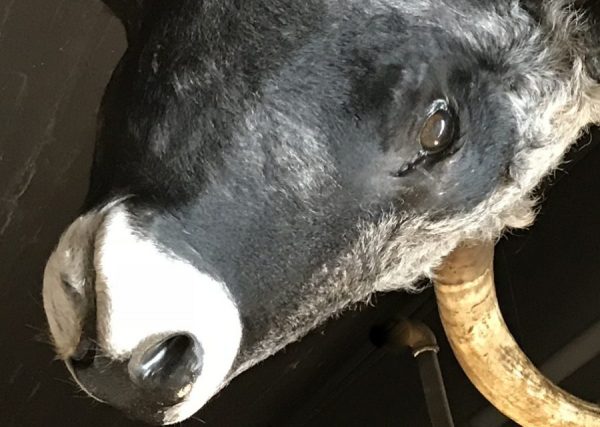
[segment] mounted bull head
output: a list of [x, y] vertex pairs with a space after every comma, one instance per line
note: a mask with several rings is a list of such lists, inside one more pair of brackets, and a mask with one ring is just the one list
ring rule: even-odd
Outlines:
[[534, 202], [530, 194], [590, 122], [600, 121], [600, 90], [584, 63], [589, 51], [585, 21], [562, 1], [550, 1], [534, 14], [515, 0], [446, 0], [308, 1], [152, 0], [127, 3], [115, 4], [128, 29], [129, 47], [112, 78], [103, 101], [90, 189], [82, 215], [66, 230], [48, 262], [44, 279], [44, 304], [57, 352], [85, 392], [142, 420], [169, 424], [188, 418], [237, 375], [292, 342], [349, 304], [366, 300], [374, 291], [415, 290], [417, 280], [431, 275], [440, 260], [465, 238], [497, 238], [505, 227], [522, 227], [532, 222]]

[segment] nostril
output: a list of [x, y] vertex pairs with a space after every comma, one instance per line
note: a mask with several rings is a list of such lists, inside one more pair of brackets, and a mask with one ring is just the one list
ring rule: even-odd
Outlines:
[[129, 364], [129, 371], [133, 381], [139, 386], [147, 391], [156, 392], [163, 396], [183, 397], [178, 394], [194, 381], [200, 373], [202, 368], [202, 348], [196, 340], [187, 335], [174, 335], [156, 344], [147, 350], [138, 358], [132, 358]]
[[72, 366], [77, 369], [84, 369], [92, 365], [94, 361], [96, 353], [96, 348], [93, 342], [89, 339], [84, 337], [79, 342], [75, 351], [71, 356], [69, 360]]

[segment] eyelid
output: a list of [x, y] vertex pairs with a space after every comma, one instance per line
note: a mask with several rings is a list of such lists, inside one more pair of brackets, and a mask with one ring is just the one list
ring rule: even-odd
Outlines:
[[419, 150], [419, 152], [399, 170], [392, 175], [395, 177], [401, 177], [413, 170], [430, 157], [424, 150]]
[[450, 102], [445, 98], [441, 98], [434, 101], [433, 101], [429, 108], [427, 113], [426, 118], [428, 118], [435, 113], [441, 110], [447, 111], [451, 111]]

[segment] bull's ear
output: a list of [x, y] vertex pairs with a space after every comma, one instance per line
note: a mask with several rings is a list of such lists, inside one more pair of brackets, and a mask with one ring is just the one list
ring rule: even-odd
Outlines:
[[102, 0], [115, 16], [120, 19], [126, 29], [128, 41], [131, 42], [136, 37], [139, 32], [141, 25], [145, 7], [149, 0]]

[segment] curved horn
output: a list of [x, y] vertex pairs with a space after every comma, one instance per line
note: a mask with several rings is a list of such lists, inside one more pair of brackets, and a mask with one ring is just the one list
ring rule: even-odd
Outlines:
[[600, 408], [570, 395], [552, 383], [539, 372], [519, 347], [510, 333], [501, 314], [496, 297], [493, 275], [493, 244], [488, 242], [463, 245], [450, 254], [435, 274], [435, 291], [442, 323], [454, 353], [466, 374], [479, 391], [500, 411], [520, 425], [538, 427], [560, 426], [565, 427], [600, 426]]

